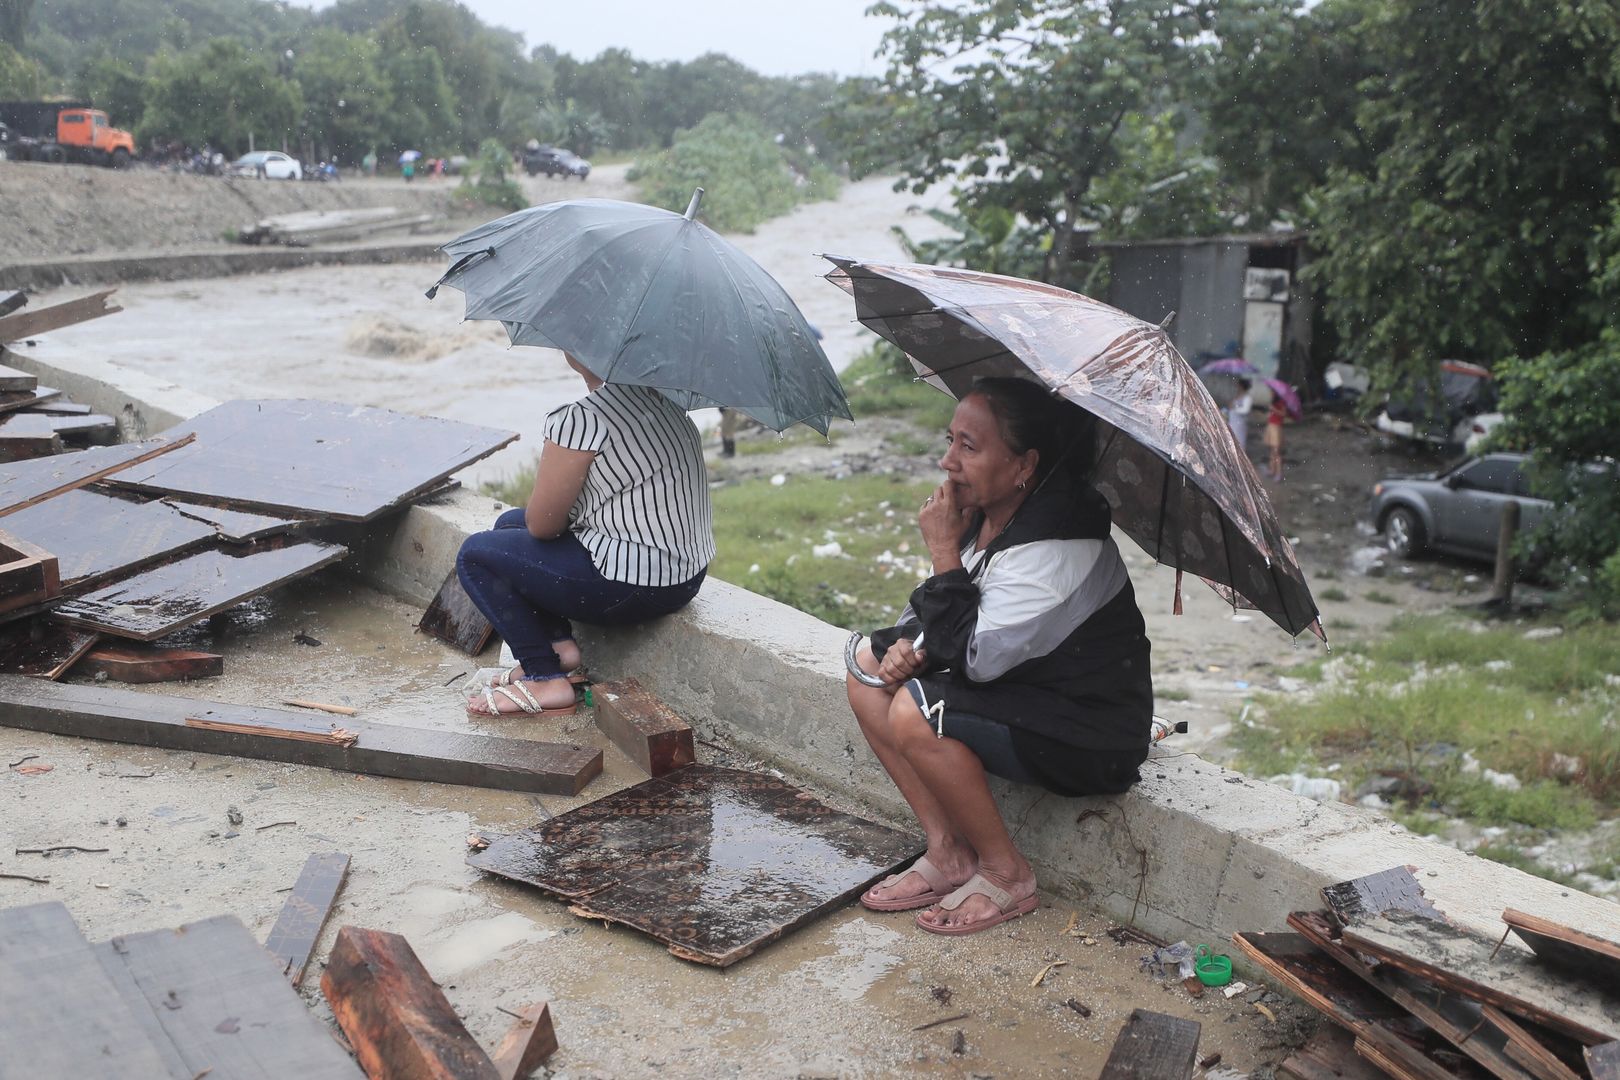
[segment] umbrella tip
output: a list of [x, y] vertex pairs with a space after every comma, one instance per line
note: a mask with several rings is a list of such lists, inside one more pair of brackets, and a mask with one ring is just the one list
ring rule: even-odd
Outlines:
[[1161, 331], [1167, 329], [1174, 319], [1177, 311], [1171, 310], [1157, 326]]
[[694, 189], [694, 192], [688, 207], [683, 216], [688, 220], [694, 220], [705, 189], [700, 186]]

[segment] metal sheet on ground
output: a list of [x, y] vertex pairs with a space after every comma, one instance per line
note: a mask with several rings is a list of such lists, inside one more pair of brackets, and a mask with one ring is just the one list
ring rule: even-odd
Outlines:
[[808, 793], [769, 775], [695, 764], [659, 779], [649, 780], [559, 816], [532, 829], [502, 837], [467, 860], [474, 867], [535, 886], [574, 902], [577, 913], [625, 924], [664, 942], [679, 957], [724, 968], [839, 904], [920, 852], [920, 839], [828, 807]]
[[348, 521], [366, 521], [439, 485], [447, 476], [515, 441], [517, 434], [437, 418], [412, 416], [381, 409], [310, 400], [241, 400], [224, 403], [164, 433], [174, 438], [189, 432], [197, 436], [194, 445], [113, 478], [118, 485], [275, 513], [322, 515]]
[[40, 459], [0, 466], [0, 517], [13, 514], [42, 500], [88, 484], [157, 456], [171, 452], [190, 442], [190, 436], [179, 440], [156, 439], [110, 447], [97, 447]]
[[0, 1080], [36, 1080], [43, 1077], [71, 1077], [75, 1080], [126, 1080], [131, 1077], [170, 1077], [186, 1080], [192, 1075], [174, 1072], [147, 1036], [131, 1005], [121, 997], [65, 906], [57, 901], [0, 910], [0, 1048]]
[[180, 927], [112, 938], [101, 955], [103, 965], [122, 964], [192, 1076], [204, 1075], [252, 1080], [360, 1080], [362, 1073], [309, 1011], [271, 958], [235, 916], [221, 916]]
[[268, 733], [254, 735], [192, 726], [186, 721], [194, 716], [259, 728], [330, 732], [334, 719], [276, 709], [235, 705], [86, 684], [53, 684], [17, 676], [0, 676], [0, 726], [170, 749], [319, 766], [347, 772], [532, 793], [575, 795], [602, 770], [602, 751], [590, 747], [362, 722], [355, 718], [343, 717], [340, 724], [357, 737], [352, 744], [301, 740]]
[[211, 526], [188, 518], [160, 502], [144, 502], [88, 490], [73, 490], [7, 516], [3, 530], [56, 554], [62, 587], [66, 590], [85, 587], [212, 541], [217, 534]]
[[347, 548], [313, 541], [241, 552], [216, 549], [203, 550], [107, 584], [55, 608], [51, 617], [61, 622], [136, 640], [152, 641], [273, 588], [309, 574], [344, 557]]

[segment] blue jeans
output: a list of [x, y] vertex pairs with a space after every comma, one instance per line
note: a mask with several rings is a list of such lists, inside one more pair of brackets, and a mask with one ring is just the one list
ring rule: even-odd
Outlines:
[[671, 586], [642, 586], [608, 580], [597, 570], [587, 550], [571, 532], [547, 541], [533, 537], [526, 528], [523, 508], [503, 512], [491, 530], [470, 535], [459, 550], [456, 566], [459, 579], [471, 599], [509, 646], [527, 678], [554, 678], [564, 673], [552, 643], [573, 638], [571, 618], [598, 625], [629, 625], [682, 609], [697, 594], [707, 571], [701, 571], [689, 581]]

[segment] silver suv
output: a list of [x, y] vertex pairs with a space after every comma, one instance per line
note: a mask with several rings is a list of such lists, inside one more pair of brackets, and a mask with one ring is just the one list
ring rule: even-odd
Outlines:
[[1554, 504], [1530, 494], [1525, 470], [1526, 454], [1492, 453], [1465, 459], [1442, 473], [1388, 478], [1373, 486], [1370, 515], [1391, 554], [1408, 559], [1430, 549], [1467, 557], [1493, 559], [1496, 550], [1503, 504], [1515, 500], [1521, 505], [1520, 531], [1529, 531]]

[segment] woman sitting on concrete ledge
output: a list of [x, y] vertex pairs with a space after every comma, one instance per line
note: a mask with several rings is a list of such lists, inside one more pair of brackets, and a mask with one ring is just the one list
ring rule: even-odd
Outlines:
[[469, 715], [563, 715], [575, 712], [575, 692], [567, 675], [582, 662], [570, 619], [604, 625], [634, 624], [681, 609], [697, 594], [715, 552], [710, 501], [699, 433], [686, 413], [652, 388], [605, 383], [569, 355], [566, 361], [586, 382], [587, 396], [552, 412], [528, 505], [502, 513], [492, 529], [466, 539], [457, 558], [458, 577], [470, 598], [510, 647], [519, 664], [468, 700]]
[[942, 464], [946, 479], [919, 509], [918, 524], [933, 561], [933, 574], [918, 587], [896, 626], [875, 633], [857, 661], [882, 687], [848, 678], [850, 704], [869, 744], [924, 827], [929, 849], [911, 868], [869, 889], [860, 900], [879, 912], [927, 908], [915, 920], [926, 932], [972, 934], [1034, 910], [1038, 903], [1034, 870], [1014, 845], [987, 784], [987, 773], [1070, 796], [1125, 792], [1149, 748], [1152, 701], [1148, 640], [1126, 568], [1110, 535], [1109, 507], [1088, 483], [1094, 435], [1090, 416], [1030, 381], [1000, 378], [980, 380], [954, 411]]

